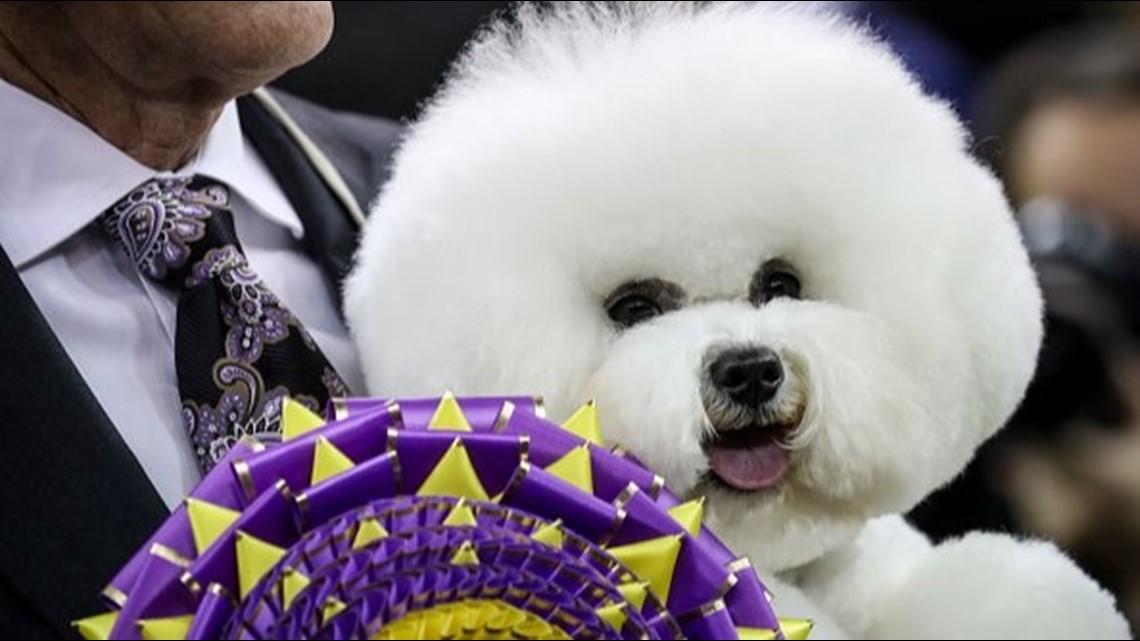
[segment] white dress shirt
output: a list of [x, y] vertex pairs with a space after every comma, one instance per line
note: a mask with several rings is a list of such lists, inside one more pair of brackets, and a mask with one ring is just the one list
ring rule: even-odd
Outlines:
[[[180, 418], [180, 404], [174, 362], [177, 294], [142, 276], [123, 251], [92, 223], [100, 214], [139, 184], [159, 174], [141, 165], [74, 119], [11, 85], [0, 81], [0, 242], [50, 326], [167, 505], [173, 508], [201, 479]], [[356, 354], [336, 310], [335, 296], [322, 272], [302, 251], [298, 242], [304, 232], [299, 218], [257, 154], [243, 139], [235, 104], [227, 105], [197, 157], [177, 174], [203, 174], [231, 186], [236, 229], [249, 263], [304, 325], [352, 390], [364, 389]]]

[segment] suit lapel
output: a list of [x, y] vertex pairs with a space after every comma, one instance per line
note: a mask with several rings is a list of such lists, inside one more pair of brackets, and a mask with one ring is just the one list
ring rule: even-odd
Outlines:
[[305, 230], [302, 248], [321, 268], [341, 303], [341, 284], [350, 269], [361, 219], [359, 205], [351, 194], [330, 183], [327, 172], [336, 170], [325, 160], [325, 173], [317, 169], [310, 155], [281, 121], [280, 116], [258, 98], [247, 96], [237, 101], [243, 131], [279, 184], [301, 220]]
[[99, 610], [98, 591], [168, 514], [165, 505], [103, 411], [35, 305], [6, 254], [0, 249], [0, 337], [0, 426], [0, 574], [8, 579], [61, 635], [71, 636], [66, 623]]

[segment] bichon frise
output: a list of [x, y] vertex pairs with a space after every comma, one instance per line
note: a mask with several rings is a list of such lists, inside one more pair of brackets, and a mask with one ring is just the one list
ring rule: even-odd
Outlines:
[[633, 3], [530, 8], [483, 34], [466, 52], [441, 93], [411, 129], [371, 218], [347, 292], [347, 310], [373, 394], [542, 393], [556, 418], [595, 398], [606, 434], [650, 465], [680, 494], [706, 496], [709, 525], [772, 580], [781, 610], [816, 617], [821, 635], [896, 638], [1126, 637], [1128, 631], [1109, 597], [1050, 545], [981, 534], [934, 547], [897, 516], [960, 472], [979, 445], [1008, 419], [1032, 375], [1042, 331], [1039, 291], [1000, 186], [970, 155], [966, 134], [948, 106], [926, 95], [885, 45], [838, 19], [786, 7]]

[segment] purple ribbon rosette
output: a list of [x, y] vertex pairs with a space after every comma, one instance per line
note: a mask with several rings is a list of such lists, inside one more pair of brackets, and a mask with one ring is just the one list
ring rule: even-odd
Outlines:
[[776, 618], [769, 595], [746, 559], [738, 558], [702, 523], [703, 501], [681, 502], [649, 468], [603, 443], [594, 406], [589, 403], [561, 425], [545, 419], [541, 402], [529, 397], [457, 398], [449, 394], [440, 399], [334, 401], [324, 419], [286, 400], [283, 442], [269, 447], [243, 441], [220, 462], [103, 590], [109, 611], [74, 624], [88, 639], [805, 639], [811, 627], [806, 620]]

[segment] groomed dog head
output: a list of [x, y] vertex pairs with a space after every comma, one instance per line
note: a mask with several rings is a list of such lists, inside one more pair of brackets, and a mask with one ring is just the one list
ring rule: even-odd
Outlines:
[[347, 294], [347, 309], [373, 393], [543, 393], [555, 418], [595, 398], [608, 439], [623, 444], [663, 475], [678, 493], [708, 495], [711, 524], [734, 545], [744, 545], [769, 569], [789, 567], [814, 558], [875, 515], [907, 508], [961, 470], [977, 447], [1012, 413], [1031, 375], [1041, 334], [1039, 293], [1000, 186], [971, 157], [963, 130], [947, 106], [925, 95], [890, 51], [863, 32], [834, 18], [754, 5], [693, 6], [649, 3], [522, 10], [513, 21], [489, 30], [468, 50], [444, 89], [409, 133], [373, 214]]

